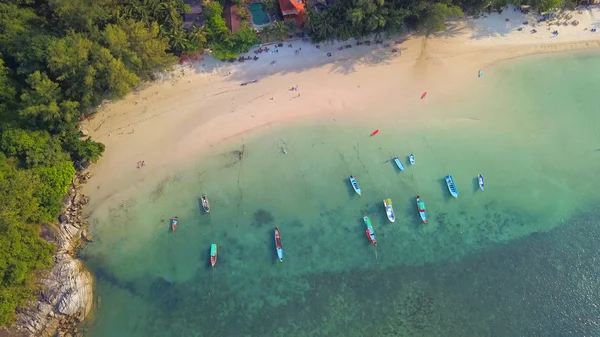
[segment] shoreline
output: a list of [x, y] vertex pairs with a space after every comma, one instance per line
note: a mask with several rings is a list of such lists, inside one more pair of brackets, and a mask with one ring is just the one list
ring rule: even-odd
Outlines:
[[[84, 125], [93, 138], [106, 144], [107, 150], [100, 162], [89, 169], [95, 177], [83, 192], [92, 197], [91, 212], [99, 200], [105, 201], [118, 192], [123, 185], [142, 182], [154, 176], [164, 175], [172, 164], [181, 164], [188, 157], [201, 155], [214, 147], [271, 126], [286, 125], [298, 120], [358, 116], [365, 110], [378, 110], [382, 116], [389, 114], [390, 107], [401, 104], [405, 112], [398, 117], [405, 118], [423, 106], [430, 106], [451, 100], [465, 93], [460, 90], [478, 81], [477, 72], [505, 61], [527, 56], [600, 49], [600, 35], [598, 40], [529, 45], [475, 46], [461, 45], [445, 38], [412, 38], [403, 43], [403, 54], [376, 65], [360, 64], [347, 74], [335, 72], [340, 66], [339, 61], [328, 63], [298, 74], [288, 74], [285, 68], [273, 73], [266, 72], [257, 83], [240, 86], [245, 79], [243, 74], [231, 79], [217, 74], [224, 69], [219, 68], [208, 74], [196, 71], [190, 67], [177, 69], [185, 74], [178, 79], [154, 83], [120, 101], [109, 103]], [[143, 159], [150, 164], [141, 175], [135, 164]], [[373, 50], [363, 55], [357, 55], [358, 60], [374, 55]], [[298, 84], [300, 96], [288, 90]], [[423, 91], [430, 92], [426, 100], [419, 99]], [[355, 59], [347, 58], [342, 63], [360, 62]], [[201, 92], [202, 98], [195, 98], [194, 92]], [[284, 107], [273, 102], [285, 102]], [[440, 118], [441, 114], [426, 118]]]
[[[105, 144], [106, 151], [102, 159], [88, 170], [95, 178], [82, 191], [92, 198], [85, 210], [88, 216], [100, 205], [118, 199], [120, 194], [134, 193], [132, 187], [159, 180], [191, 157], [197, 158], [215, 147], [259, 132], [267, 127], [286, 125], [301, 121], [335, 118], [364, 118], [364, 111], [369, 111], [369, 118], [392, 116], [396, 119], [426, 118], [429, 122], [443, 120], [443, 108], [424, 117], [414, 113], [420, 109], [462, 98], [468, 94], [463, 89], [474, 85], [479, 70], [484, 70], [501, 62], [527, 56], [600, 49], [600, 36], [583, 29], [600, 24], [590, 13], [600, 11], [600, 7], [573, 16], [580, 21], [580, 26], [559, 27], [562, 35], [555, 37], [540, 28], [538, 35], [518, 30], [519, 22], [535, 17], [510, 10], [481, 19], [474, 19], [448, 23], [448, 30], [431, 36], [411, 35], [407, 37], [386, 39], [391, 46], [386, 48], [382, 45], [356, 46], [354, 40], [324, 44], [319, 48], [309, 43], [294, 41], [290, 49], [286, 43], [271, 55], [261, 53], [258, 61], [230, 64], [217, 61], [207, 56], [203, 61], [179, 65], [176, 69], [121, 100], [104, 104], [97, 113], [81, 124], [92, 138]], [[147, 167], [138, 170], [136, 163], [143, 160], [149, 163]], [[510, 19], [513, 31], [506, 31], [506, 18]], [[354, 47], [339, 51], [337, 47], [349, 44]], [[425, 101], [419, 98], [424, 91], [430, 92]], [[485, 37], [474, 39], [480, 31], [487, 33]], [[400, 52], [393, 53], [390, 48], [397, 48]], [[298, 92], [289, 90], [298, 85]], [[301, 55], [294, 55], [298, 47]], [[258, 82], [241, 85], [254, 80]]]

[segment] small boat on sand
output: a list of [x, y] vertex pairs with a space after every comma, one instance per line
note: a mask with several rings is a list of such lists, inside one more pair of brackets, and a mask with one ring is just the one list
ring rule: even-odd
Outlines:
[[274, 232], [274, 236], [275, 240], [277, 254], [280, 262], [283, 262], [283, 251], [280, 234], [278, 227], [276, 227]]
[[215, 243], [211, 244], [210, 258], [210, 262], [213, 268], [216, 265], [218, 256], [218, 249], [217, 244], [213, 244]]
[[406, 170], [405, 169], [405, 168], [398, 157], [394, 157], [394, 161], [398, 168], [402, 171]]
[[205, 194], [202, 194], [201, 199], [201, 203], [203, 208], [206, 213], [209, 213], [210, 211], [210, 207], [209, 202]]
[[177, 229], [178, 219], [178, 217], [176, 216], [171, 219], [171, 228], [173, 232]]
[[483, 191], [484, 189], [485, 184], [484, 183], [484, 178], [480, 173], [478, 176], [478, 183], [481, 190]]
[[366, 216], [365, 217], [364, 215], [363, 220], [367, 228], [366, 231], [366, 235], [370, 242], [372, 242], [374, 246], [377, 246], [377, 242], [374, 230], [371, 223], [370, 219]]
[[350, 181], [353, 188], [358, 195], [361, 196], [362, 192], [360, 187], [355, 177], [354, 176], [350, 176]]
[[413, 154], [411, 154], [413, 153], [409, 154], [409, 161], [411, 165], [414, 165], [415, 163], [415, 158]]
[[416, 202], [419, 214], [424, 224], [426, 224], [428, 223], [427, 219], [425, 206], [424, 202], [420, 199], [420, 195], [416, 197]]
[[388, 198], [388, 199], [383, 200], [384, 205], [387, 217], [389, 221], [393, 223], [395, 220], [395, 215], [392, 206], [392, 200]]
[[458, 191], [451, 175], [447, 175], [445, 178], [446, 183], [451, 195], [456, 198], [458, 198]]

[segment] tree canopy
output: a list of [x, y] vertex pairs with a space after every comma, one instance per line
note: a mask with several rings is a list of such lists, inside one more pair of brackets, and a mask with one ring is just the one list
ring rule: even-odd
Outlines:
[[205, 29], [195, 28], [187, 32], [182, 29], [182, 15], [191, 9], [180, 0], [5, 0], [0, 3], [0, 326], [8, 324], [14, 319], [17, 306], [34, 293], [36, 271], [52, 266], [53, 245], [39, 238], [40, 223], [54, 223], [62, 207], [62, 200], [77, 169], [101, 158], [105, 146], [82, 135], [78, 128], [78, 122], [104, 99], [119, 98], [130, 92], [141, 82], [152, 78], [153, 73], [164, 69], [173, 64], [181, 54], [197, 52], [208, 43]]

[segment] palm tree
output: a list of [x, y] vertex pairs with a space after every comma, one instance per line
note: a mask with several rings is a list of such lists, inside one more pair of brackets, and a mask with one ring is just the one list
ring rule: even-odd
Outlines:
[[262, 28], [261, 32], [260, 32], [262, 37], [267, 41], [269, 40], [271, 36], [275, 33], [275, 30], [273, 26], [271, 25], [267, 25]]
[[205, 48], [207, 45], [207, 33], [204, 24], [202, 27], [194, 26], [192, 31], [188, 34], [189, 48], [195, 51]]
[[287, 36], [289, 27], [283, 22], [281, 21], [277, 21], [279, 22], [275, 22], [273, 26], [276, 33], [280, 40], [284, 40]]
[[334, 28], [332, 24], [332, 20], [325, 14], [320, 13], [313, 10], [308, 11], [308, 25], [310, 30], [316, 35], [315, 38], [316, 41], [322, 41], [327, 40], [332, 38], [334, 33]]

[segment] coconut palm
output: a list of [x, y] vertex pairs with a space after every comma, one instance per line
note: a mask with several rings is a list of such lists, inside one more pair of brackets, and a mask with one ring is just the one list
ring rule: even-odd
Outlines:
[[262, 37], [263, 37], [265, 41], [269, 41], [269, 39], [273, 36], [275, 32], [275, 28], [271, 25], [267, 25], [263, 27], [260, 33]]
[[280, 40], [284, 40], [287, 37], [289, 28], [284, 22], [280, 21], [276, 22], [275, 22], [273, 26], [276, 34]]

